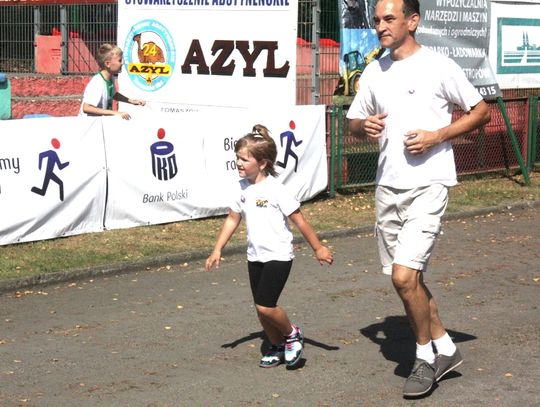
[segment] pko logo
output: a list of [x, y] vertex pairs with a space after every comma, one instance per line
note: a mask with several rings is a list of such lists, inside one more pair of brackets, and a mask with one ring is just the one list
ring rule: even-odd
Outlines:
[[150, 146], [152, 161], [152, 174], [158, 179], [162, 181], [166, 181], [175, 177], [178, 172], [178, 168], [174, 151], [174, 147], [172, 143], [162, 140], [165, 136], [165, 129], [159, 128], [157, 136], [160, 141], [154, 143]]
[[128, 34], [124, 46], [126, 70], [131, 81], [139, 88], [143, 90], [152, 92], [162, 88], [168, 81], [174, 70], [176, 58], [176, 52], [172, 37], [166, 27], [157, 21], [149, 19], [150, 20], [144, 20], [134, 25]]

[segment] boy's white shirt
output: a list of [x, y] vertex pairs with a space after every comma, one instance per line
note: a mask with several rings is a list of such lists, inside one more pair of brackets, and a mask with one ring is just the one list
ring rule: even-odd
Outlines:
[[83, 107], [84, 103], [90, 104], [94, 106], [99, 108], [106, 109], [108, 104], [109, 96], [108, 98], [107, 86], [105, 81], [99, 72], [91, 78], [84, 91], [82, 101], [79, 112], [79, 115], [87, 116], [87, 114], [83, 112]]

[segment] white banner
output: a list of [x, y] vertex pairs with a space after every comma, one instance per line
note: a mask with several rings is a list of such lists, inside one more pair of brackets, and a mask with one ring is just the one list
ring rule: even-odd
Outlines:
[[24, 242], [98, 231], [102, 231], [106, 178], [102, 129], [100, 120], [68, 117], [69, 118], [41, 118], [4, 121], [0, 121], [0, 214], [0, 244]]
[[201, 112], [182, 115], [156, 114], [145, 108], [134, 110], [133, 119], [128, 121], [115, 117], [86, 117], [42, 118], [0, 121], [1, 147], [0, 152], [0, 245], [39, 240], [110, 229], [171, 222], [226, 213], [232, 186], [238, 181], [234, 149], [235, 142], [259, 122], [269, 128], [278, 147], [276, 169], [281, 180], [303, 201], [313, 197], [327, 187], [327, 164], [325, 118], [325, 106], [313, 106], [296, 106], [281, 110], [219, 109], [216, 113]]
[[109, 190], [106, 214], [106, 226], [111, 229], [129, 227], [138, 225], [170, 222], [212, 215], [213, 211], [206, 212], [197, 205], [205, 202], [200, 195], [209, 187], [204, 171], [206, 158], [203, 152], [204, 136], [198, 130], [198, 122], [205, 122], [196, 114], [184, 116], [181, 122], [168, 116], [154, 115], [151, 120], [133, 119], [126, 123], [113, 120], [104, 120], [105, 141], [107, 153]]
[[124, 68], [119, 77], [120, 91], [127, 96], [147, 100], [160, 109], [170, 103], [192, 106], [233, 107], [288, 105], [295, 105], [297, 16], [298, 2], [285, 0], [267, 2], [232, 0], [169, 1], [119, 0], [118, 5], [118, 45], [124, 49]]
[[106, 226], [112, 229], [198, 218], [226, 213], [230, 200], [229, 195], [234, 183], [238, 181], [234, 149], [235, 141], [251, 130], [254, 124], [261, 123], [269, 128], [278, 147], [276, 170], [283, 181], [301, 201], [311, 198], [327, 186], [327, 165], [325, 135], [325, 107], [321, 106], [300, 106], [285, 110], [260, 111], [236, 109], [210, 114], [202, 112], [182, 116], [181, 120], [170, 115], [158, 114], [136, 117], [127, 123], [105, 119], [104, 126], [109, 174], [109, 187]]
[[501, 2], [491, 1], [491, 10], [490, 61], [495, 70], [498, 83], [502, 89], [531, 88], [540, 88], [540, 2]]

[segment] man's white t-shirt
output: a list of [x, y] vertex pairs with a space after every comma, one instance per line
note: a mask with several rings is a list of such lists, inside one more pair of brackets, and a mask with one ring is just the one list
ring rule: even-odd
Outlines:
[[273, 260], [288, 261], [294, 258], [292, 242], [293, 236], [289, 228], [287, 217], [300, 207], [300, 202], [275, 178], [269, 175], [264, 181], [252, 185], [245, 179], [240, 180], [239, 184], [240, 188], [231, 206], [231, 210], [241, 214], [245, 221], [247, 230], [247, 257], [249, 261], [267, 262]]
[[458, 104], [466, 113], [483, 98], [468, 80], [460, 67], [450, 59], [423, 46], [417, 52], [404, 60], [394, 61], [387, 55], [368, 64], [360, 79], [360, 88], [351, 105], [347, 115], [348, 119], [364, 119], [368, 116], [383, 113], [389, 113], [385, 120], [385, 128], [379, 141], [380, 154], [376, 180], [377, 184], [400, 189], [409, 189], [439, 183], [449, 186], [457, 184], [454, 158], [451, 143], [447, 141], [435, 146], [422, 155], [411, 155], [404, 146], [405, 134], [409, 131], [418, 129], [432, 131], [448, 126], [451, 122], [453, 106]]

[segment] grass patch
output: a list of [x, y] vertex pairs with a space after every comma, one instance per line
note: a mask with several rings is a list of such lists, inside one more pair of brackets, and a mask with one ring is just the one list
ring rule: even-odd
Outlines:
[[[81, 268], [94, 267], [143, 259], [156, 256], [199, 250], [210, 253], [224, 217], [211, 218], [101, 232], [35, 242], [3, 246], [0, 249], [0, 280], [9, 279]], [[522, 178], [503, 177], [499, 175], [480, 178], [468, 177], [450, 190], [450, 200], [447, 213], [452, 213], [519, 202], [540, 200], [540, 173], [530, 173], [532, 186], [524, 186], [519, 182]], [[341, 230], [372, 225], [374, 221], [374, 188], [365, 188], [356, 190], [344, 191], [333, 198], [322, 195], [302, 205], [302, 211], [317, 232]], [[231, 244], [245, 244], [245, 230], [243, 224], [233, 237]]]

